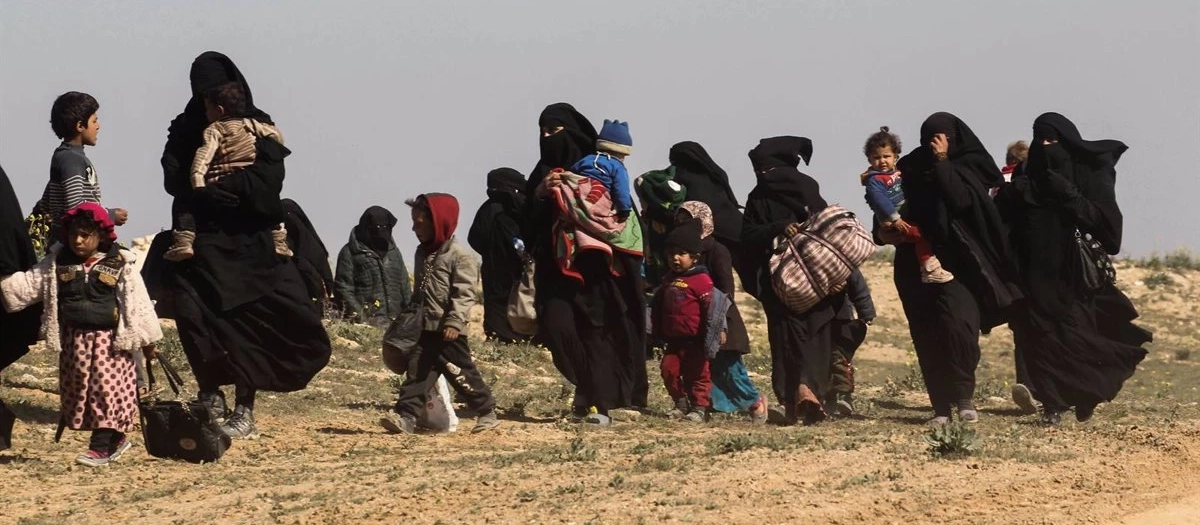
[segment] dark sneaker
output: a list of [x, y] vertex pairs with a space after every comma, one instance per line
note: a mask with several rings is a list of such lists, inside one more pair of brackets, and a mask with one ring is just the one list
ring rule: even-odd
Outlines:
[[1011, 395], [1014, 402], [1021, 410], [1022, 414], [1035, 414], [1037, 411], [1037, 406], [1030, 390], [1025, 385], [1018, 383], [1011, 388]]
[[476, 423], [470, 433], [480, 433], [497, 428], [500, 424], [500, 422], [497, 418], [494, 410], [492, 410], [480, 415], [477, 419]]
[[416, 424], [415, 419], [408, 417], [402, 416], [394, 412], [388, 412], [380, 418], [379, 423], [382, 427], [390, 433], [397, 434], [416, 434]]
[[707, 411], [702, 407], [694, 407], [684, 416], [684, 420], [695, 423], [702, 423], [707, 421]]
[[688, 400], [685, 398], [674, 400], [674, 408], [670, 410], [666, 413], [666, 417], [670, 419], [680, 419], [684, 418], [690, 409]]
[[218, 391], [209, 393], [203, 392], [198, 395], [198, 400], [208, 407], [211, 416], [213, 421], [220, 422], [226, 418], [229, 414], [229, 409], [222, 391]]
[[120, 441], [114, 446], [112, 451], [109, 455], [109, 462], [116, 462], [122, 455], [130, 449], [132, 445], [127, 437], [122, 437]]
[[600, 426], [610, 426], [612, 422], [608, 415], [597, 413], [589, 413], [583, 420], [584, 423]]
[[231, 438], [236, 439], [257, 439], [259, 436], [255, 424], [252, 410], [245, 406], [237, 406], [231, 416], [229, 416], [221, 427], [222, 432]]
[[1057, 426], [1061, 424], [1061, 411], [1047, 409], [1043, 411], [1041, 419], [1041, 424], [1048, 426]]
[[93, 467], [99, 467], [107, 465], [111, 460], [111, 455], [105, 452], [94, 450], [88, 450], [88, 451], [76, 457], [76, 463], [84, 466]]
[[942, 426], [950, 424], [951, 421], [949, 416], [936, 416], [928, 421], [926, 425], [933, 426]]
[[838, 415], [847, 417], [855, 414], [852, 396], [850, 393], [840, 393], [836, 395], [836, 404], [835, 408]]
[[775, 405], [768, 408], [767, 421], [772, 424], [779, 425], [790, 425], [795, 423], [794, 417], [790, 416], [784, 406], [779, 405]]
[[963, 399], [958, 402], [958, 414], [960, 422], [969, 423], [977, 423], [979, 420], [979, 414], [971, 399]]
[[1077, 406], [1075, 409], [1075, 415], [1078, 422], [1087, 422], [1093, 417], [1096, 405], [1091, 405], [1087, 406]]

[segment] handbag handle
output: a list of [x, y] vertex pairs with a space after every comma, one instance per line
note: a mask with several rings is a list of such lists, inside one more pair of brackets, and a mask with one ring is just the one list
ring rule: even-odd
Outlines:
[[[181, 388], [182, 390], [183, 381], [177, 370], [171, 365], [161, 353], [156, 356], [156, 360], [165, 373], [169, 387], [173, 391], [177, 398], [182, 395]], [[153, 370], [151, 361], [146, 361], [146, 368], [150, 385], [154, 385], [156, 381]]]

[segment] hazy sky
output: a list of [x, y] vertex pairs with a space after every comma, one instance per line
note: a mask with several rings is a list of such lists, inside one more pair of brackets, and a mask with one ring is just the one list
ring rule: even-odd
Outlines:
[[365, 208], [379, 203], [401, 216], [395, 238], [409, 258], [415, 245], [403, 200], [428, 190], [454, 193], [461, 201], [460, 233], [464, 233], [484, 195], [484, 176], [493, 167], [510, 166], [527, 173], [537, 160], [537, 115], [547, 103], [570, 101], [598, 126], [605, 117], [630, 121], [635, 151], [628, 164], [633, 175], [667, 165], [667, 149], [678, 140], [698, 140], [729, 173], [741, 201], [755, 182], [745, 153], [763, 137], [784, 134], [806, 135], [816, 143], [813, 164], [805, 170], [819, 180], [825, 197], [867, 214], [857, 176], [863, 169], [862, 142], [881, 125], [890, 125], [911, 150], [923, 118], [938, 110], [954, 112], [969, 124], [1001, 162], [1007, 142], [1030, 137], [1033, 118], [1045, 111], [1059, 111], [1075, 121], [1086, 139], [1117, 138], [1131, 146], [1118, 168], [1117, 194], [1125, 216], [1125, 254], [1139, 255], [1186, 246], [1200, 249], [1200, 173], [1194, 161], [1200, 148], [1200, 1], [997, 1], [843, 2], [567, 1], [535, 2], [451, 1], [205, 2], [55, 2], [0, 0], [0, 159], [27, 211], [41, 194], [56, 140], [47, 122], [53, 98], [69, 89], [89, 92], [101, 102], [99, 146], [87, 150], [100, 175], [106, 205], [128, 207], [132, 220], [119, 231], [127, 239], [169, 227], [169, 198], [162, 189], [159, 161], [169, 122], [187, 102], [189, 63], [203, 50], [226, 52], [246, 75], [258, 105], [275, 117], [291, 149], [284, 192], [304, 207], [334, 255]]

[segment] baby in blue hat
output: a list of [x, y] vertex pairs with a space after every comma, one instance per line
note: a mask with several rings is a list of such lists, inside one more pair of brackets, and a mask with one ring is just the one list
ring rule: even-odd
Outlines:
[[[583, 158], [570, 168], [571, 172], [590, 178], [601, 183], [609, 192], [619, 221], [624, 222], [630, 214], [633, 206], [628, 172], [623, 162], [632, 151], [632, 141], [628, 128], [628, 123], [615, 120], [605, 120], [596, 142], [597, 152]], [[598, 200], [601, 194], [597, 191], [591, 191], [585, 200], [593, 204]]]

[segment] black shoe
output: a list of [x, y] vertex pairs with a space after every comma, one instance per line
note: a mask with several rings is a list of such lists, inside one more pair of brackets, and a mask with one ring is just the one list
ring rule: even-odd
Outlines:
[[1078, 422], [1087, 422], [1093, 417], [1096, 405], [1089, 405], [1085, 406], [1079, 406], [1075, 407], [1075, 416]]
[[229, 416], [230, 411], [226, 402], [225, 397], [222, 391], [218, 390], [214, 392], [201, 392], [198, 396], [198, 400], [208, 407], [212, 420], [218, 422]]
[[1048, 426], [1057, 426], [1061, 424], [1061, 411], [1050, 409], [1044, 409], [1041, 419], [1041, 424]]
[[11, 448], [12, 444], [12, 431], [16, 418], [15, 414], [0, 400], [0, 450], [5, 450]]

